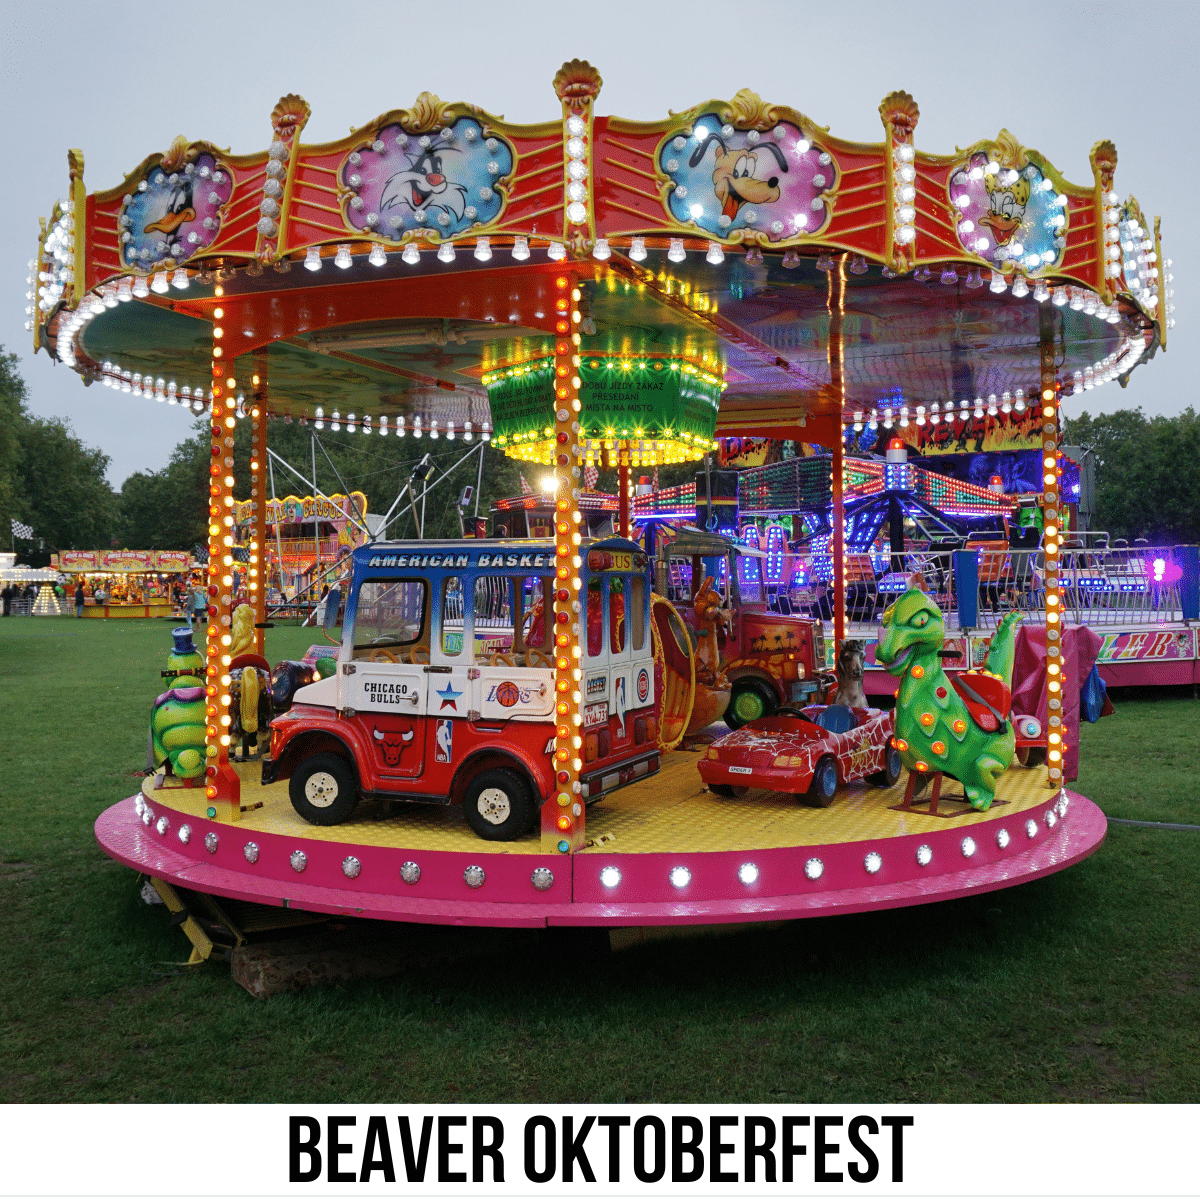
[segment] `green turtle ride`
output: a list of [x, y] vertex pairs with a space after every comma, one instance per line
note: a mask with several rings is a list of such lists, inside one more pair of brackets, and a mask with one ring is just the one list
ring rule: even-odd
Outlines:
[[202, 781], [205, 767], [205, 658], [194, 649], [191, 628], [181, 627], [172, 631], [174, 647], [167, 660], [168, 670], [163, 674], [171, 681], [168, 690], [158, 696], [152, 707], [150, 734], [150, 766], [156, 768], [166, 766], [168, 771], [189, 785]]

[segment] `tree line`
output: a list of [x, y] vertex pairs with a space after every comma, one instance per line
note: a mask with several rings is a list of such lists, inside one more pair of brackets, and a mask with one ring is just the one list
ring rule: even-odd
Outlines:
[[[32, 527], [36, 537], [15, 543], [25, 562], [44, 561], [52, 550], [124, 547], [135, 549], [189, 549], [206, 541], [210, 433], [208, 420], [199, 417], [192, 435], [177, 445], [162, 470], [134, 472], [115, 493], [106, 480], [110, 457], [82, 442], [64, 419], [32, 416], [17, 357], [0, 349], [0, 530], [7, 545], [11, 517]], [[1200, 541], [1200, 418], [1190, 406], [1177, 416], [1147, 418], [1138, 408], [1095, 417], [1086, 413], [1064, 422], [1063, 443], [1094, 448], [1096, 455], [1096, 509], [1091, 525], [1130, 540], [1143, 536], [1155, 545]], [[310, 480], [315, 465], [317, 487], [326, 494], [358, 490], [366, 494], [372, 512], [385, 512], [426, 453], [433, 462], [435, 483], [472, 447], [463, 441], [367, 436], [274, 419], [268, 423], [268, 443], [273, 450]], [[486, 515], [493, 500], [521, 494], [521, 475], [537, 490], [548, 468], [507, 458], [490, 443], [484, 446], [479, 514]], [[458, 536], [455, 502], [464, 485], [477, 483], [479, 459], [473, 453], [427, 498], [425, 536]], [[250, 423], [242, 420], [235, 431], [235, 494], [242, 499], [250, 496]], [[275, 495], [308, 494], [310, 488], [276, 462]], [[662, 487], [684, 482], [695, 475], [697, 464], [682, 464], [659, 471]], [[389, 526], [389, 537], [415, 537], [417, 527], [410, 512]], [[616, 470], [600, 471], [599, 490], [616, 491]]]
[[[111, 459], [83, 443], [64, 419], [32, 417], [16, 356], [0, 354], [0, 527], [7, 543], [11, 516], [34, 528], [34, 540], [16, 540], [25, 561], [45, 561], [51, 551], [65, 549], [189, 549], [207, 541], [208, 484], [211, 448], [209, 420], [198, 417], [191, 436], [178, 443], [162, 470], [134, 472], [115, 493], [104, 478]], [[480, 482], [478, 441], [366, 435], [276, 419], [268, 422], [268, 445], [309, 481], [315, 476], [318, 489], [326, 495], [362, 490], [372, 512], [385, 513], [426, 454], [433, 464], [432, 489], [425, 504], [425, 537], [455, 537], [460, 533], [455, 508], [463, 487]], [[485, 517], [493, 500], [522, 494], [521, 477], [537, 491], [549, 468], [510, 459], [489, 443], [485, 444], [478, 513]], [[234, 431], [235, 496], [250, 498], [250, 421], [242, 420]], [[276, 496], [310, 494], [309, 485], [275, 461], [274, 484]], [[416, 537], [416, 523], [405, 498], [399, 506], [400, 518], [389, 525], [389, 537]], [[694, 463], [661, 470], [663, 487], [693, 477]], [[617, 471], [600, 471], [599, 489], [616, 491]], [[469, 519], [476, 510], [474, 497], [465, 512]]]
[[1178, 415], [1147, 418], [1139, 408], [1093, 417], [1086, 412], [1064, 422], [1062, 443], [1091, 448], [1096, 455], [1094, 528], [1131, 541], [1142, 536], [1154, 545], [1193, 544], [1200, 540], [1200, 416], [1190, 406]]

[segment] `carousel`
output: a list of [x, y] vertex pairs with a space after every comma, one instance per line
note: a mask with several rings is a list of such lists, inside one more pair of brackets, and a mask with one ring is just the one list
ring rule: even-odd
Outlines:
[[[69, 152], [70, 194], [43, 227], [36, 266], [35, 343], [85, 379], [211, 415], [209, 618], [203, 646], [178, 645], [163, 710], [191, 705], [190, 752], [175, 753], [165, 717], [153, 773], [95, 824], [104, 852], [168, 887], [275, 906], [430, 923], [638, 925], [754, 921], [917, 904], [1012, 886], [1067, 867], [1096, 850], [1106, 833], [1099, 808], [1067, 787], [1076, 775], [1079, 678], [1059, 592], [1060, 398], [1125, 376], [1166, 344], [1170, 304], [1157, 224], [1114, 190], [1115, 147], [1096, 143], [1091, 181], [1075, 185], [1007, 130], [946, 154], [917, 148], [918, 104], [903, 91], [884, 97], [880, 143], [855, 144], [748, 90], [649, 122], [596, 114], [600, 73], [573, 60], [552, 81], [560, 105], [544, 124], [521, 126], [427, 93], [326, 145], [302, 140], [309, 105], [289, 94], [272, 111], [264, 149], [238, 155], [182, 136], [105, 191], [86, 190], [82, 153]], [[1035, 413], [1043, 452], [1044, 602], [1036, 620], [1044, 674], [1037, 714], [1047, 748], [1043, 763], [1023, 766], [1014, 754], [1012, 621], [1004, 622], [966, 693], [942, 671], [940, 613], [914, 578], [884, 615], [876, 654], [898, 685], [895, 711], [872, 710], [852, 687], [736, 731], [696, 728], [698, 714], [719, 715], [722, 665], [652, 591], [646, 548], [629, 540], [629, 472], [705, 458], [719, 436], [797, 439], [830, 449], [834, 659], [847, 638], [847, 430], [947, 421], [997, 395]], [[325, 613], [334, 646], [249, 718], [245, 696], [276, 692], [265, 655], [268, 446], [272, 421], [324, 423], [369, 437], [482, 440], [553, 473], [552, 513], [539, 540], [366, 543]], [[589, 467], [620, 469], [619, 535], [594, 540], [580, 501]], [[249, 506], [235, 502], [233, 432], [244, 421], [253, 430]], [[235, 525], [249, 529], [248, 613], [233, 593]]]

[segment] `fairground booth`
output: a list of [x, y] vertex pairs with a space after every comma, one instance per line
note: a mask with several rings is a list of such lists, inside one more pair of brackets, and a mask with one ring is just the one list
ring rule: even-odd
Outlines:
[[[331, 573], [353, 550], [370, 538], [366, 495], [357, 491], [348, 496], [341, 494], [273, 497], [267, 501], [265, 522], [264, 582], [272, 603], [283, 603], [322, 588]], [[248, 547], [263, 532], [255, 526], [257, 507], [255, 497], [234, 503], [234, 513], [237, 544]]]
[[82, 582], [84, 589], [83, 616], [90, 619], [168, 617], [181, 611], [175, 592], [181, 600], [192, 564], [188, 551], [142, 551], [120, 550], [96, 551], [65, 550], [52, 557], [52, 565], [68, 579], [68, 608], [72, 603], [76, 586]]
[[[1080, 689], [1091, 654], [1065, 590], [1059, 407], [1064, 394], [1122, 379], [1166, 344], [1170, 306], [1157, 224], [1116, 188], [1113, 144], [1092, 147], [1092, 178], [1076, 184], [1006, 129], [955, 149], [918, 147], [918, 104], [903, 91], [883, 98], [879, 143], [847, 143], [796, 109], [746, 90], [650, 120], [598, 114], [599, 72], [577, 60], [559, 70], [545, 122], [524, 127], [427, 93], [327, 144], [306, 143], [307, 103], [286, 95], [240, 154], [181, 137], [99, 191], [85, 187], [81, 153], [69, 153], [70, 195], [52, 214], [39, 245], [35, 344], [86, 378], [211, 416], [209, 619], [203, 647], [177, 646], [177, 687], [156, 701], [155, 731], [193, 723], [187, 755], [162, 734], [157, 772], [96, 822], [105, 852], [171, 888], [295, 908], [429, 922], [626, 925], [744, 921], [915, 904], [1014, 884], [1071, 865], [1103, 841], [1104, 816], [1074, 791]], [[338, 421], [362, 437], [488, 439], [530, 471], [553, 472], [553, 524], [541, 517], [540, 537], [366, 543], [351, 552], [351, 571], [325, 608], [330, 650], [306, 664], [263, 661], [268, 510], [267, 450], [273, 420]], [[845, 448], [856, 432], [938, 418], [954, 430], [992, 397], [1018, 399], [1039, 442], [1037, 586], [1022, 605], [996, 610], [977, 671], [944, 669], [945, 638], [977, 586], [914, 570], [870, 619], [876, 661], [898, 691], [895, 707], [872, 708], [857, 687], [863, 652], [850, 636], [851, 498], [858, 483]], [[725, 436], [820, 445], [827, 494], [828, 620], [719, 595], [704, 577], [677, 607], [654, 590], [654, 550], [620, 516], [613, 535], [592, 538], [580, 500], [589, 467], [617, 467], [623, 485], [661, 464], [704, 461]], [[234, 605], [234, 430], [251, 424], [249, 609]], [[729, 700], [751, 671], [766, 717], [742, 722]], [[914, 480], [882, 467], [882, 490], [908, 495]], [[721, 552], [701, 528], [686, 553], [702, 561]], [[1194, 583], [1179, 594], [1181, 614], [1196, 617]], [[276, 707], [261, 709], [260, 669]], [[958, 570], [984, 569], [965, 548]]]

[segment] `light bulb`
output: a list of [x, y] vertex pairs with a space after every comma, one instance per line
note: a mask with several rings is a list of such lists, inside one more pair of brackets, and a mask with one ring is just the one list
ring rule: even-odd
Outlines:
[[437, 257], [440, 262], [447, 263], [455, 261], [456, 255], [455, 249], [452, 242], [447, 241], [442, 243], [439, 247], [437, 253]]
[[611, 253], [609, 244], [606, 238], [598, 238], [593, 248], [593, 257], [601, 261], [609, 259]]
[[559, 242], [551, 242], [548, 247], [547, 252], [549, 258], [554, 261], [559, 261], [565, 258], [566, 254], [565, 246]]
[[318, 247], [311, 247], [307, 250], [304, 264], [305, 268], [314, 272], [320, 270], [322, 265], [320, 253]]
[[530, 253], [528, 241], [526, 237], [520, 236], [513, 239], [512, 256], [516, 261], [525, 261], [530, 257]]
[[387, 259], [386, 252], [381, 244], [377, 243], [372, 247], [368, 260], [370, 264], [377, 267], [386, 265]]
[[418, 246], [413, 242], [409, 242], [404, 247], [401, 257], [403, 262], [409, 265], [414, 265], [420, 262], [420, 252]]
[[708, 248], [706, 255], [706, 261], [713, 265], [720, 265], [724, 260], [724, 253], [720, 244], [715, 242], [710, 242]]
[[643, 261], [647, 256], [647, 252], [644, 237], [633, 237], [631, 243], [629, 257], [635, 261]]
[[335, 264], [338, 268], [347, 269], [352, 265], [352, 258], [349, 245], [342, 244], [337, 247], [337, 251], [335, 257]]
[[490, 239], [487, 237], [480, 237], [477, 240], [473, 255], [475, 261], [486, 262], [492, 258], [492, 251], [490, 247]]

